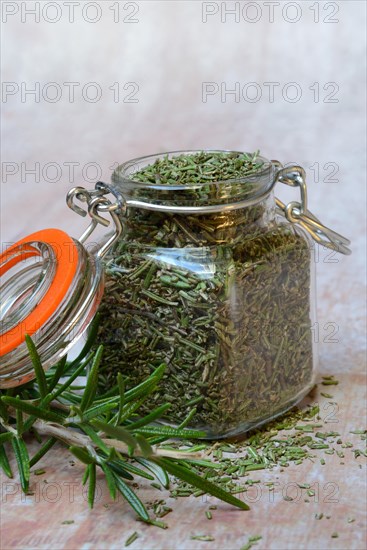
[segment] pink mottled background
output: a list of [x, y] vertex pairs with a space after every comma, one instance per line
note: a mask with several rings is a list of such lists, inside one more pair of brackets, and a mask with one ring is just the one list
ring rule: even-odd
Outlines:
[[[1, 73], [3, 84], [1, 124], [1, 241], [3, 246], [32, 231], [54, 225], [78, 237], [86, 222], [67, 209], [64, 199], [66, 191], [74, 185], [92, 186], [95, 178], [109, 180], [113, 166], [120, 162], [145, 154], [180, 149], [221, 148], [251, 151], [259, 148], [265, 157], [303, 164], [308, 173], [310, 209], [326, 224], [352, 239], [352, 257], [332, 256], [321, 249], [317, 269], [319, 322], [321, 329], [331, 322], [338, 326], [338, 343], [328, 343], [323, 332], [320, 339], [320, 370], [343, 377], [343, 391], [339, 394], [343, 426], [360, 427], [365, 416], [364, 378], [365, 360], [366, 110], [365, 75], [366, 2], [353, 1], [319, 2], [318, 21], [315, 3], [303, 1], [274, 4], [274, 21], [270, 23], [269, 8], [262, 2], [249, 3], [184, 1], [96, 2], [83, 13], [88, 2], [75, 3], [74, 22], [64, 2], [42, 3], [39, 22], [26, 11], [34, 8], [35, 2], [2, 2]], [[251, 534], [264, 534], [256, 548], [355, 548], [365, 548], [363, 515], [365, 491], [362, 470], [336, 468], [328, 477], [337, 476], [342, 495], [339, 504], [333, 507], [333, 529], [341, 532], [339, 539], [330, 539], [331, 523], [314, 521], [314, 514], [300, 506], [260, 504], [258, 511], [241, 518], [224, 506], [211, 530], [216, 532], [216, 547], [239, 548]], [[79, 524], [59, 526], [65, 508], [28, 501], [24, 504], [17, 495], [0, 503], [1, 548], [118, 548], [136, 527], [130, 513], [120, 506], [111, 517], [101, 505], [92, 512], [86, 511], [83, 502], [73, 505], [72, 514]], [[196, 517], [195, 507], [186, 501], [175, 505], [177, 511], [172, 518], [170, 531], [156, 531], [131, 547], [160, 548], [203, 548], [210, 544], [186, 540], [192, 524], [196, 531], [209, 527]], [[74, 476], [61, 451], [47, 472], [62, 468], [60, 479], [69, 480]], [[343, 523], [351, 501], [360, 519], [358, 525]], [[203, 101], [202, 91], [208, 81], [220, 90]], [[74, 83], [75, 101], [69, 101], [67, 83]], [[304, 478], [326, 474], [305, 468]], [[95, 102], [90, 100], [94, 89], [101, 90], [101, 98]], [[240, 4], [238, 20], [227, 11]], [[227, 93], [239, 82], [240, 97]], [[241, 93], [249, 82], [257, 84], [248, 90], [247, 100]], [[274, 83], [274, 101], [269, 100], [269, 82]], [[38, 99], [25, 91], [39, 87]], [[295, 90], [301, 90], [299, 101], [291, 102]], [[259, 88], [262, 94], [258, 101], [250, 101]], [[58, 101], [52, 101], [56, 90], [63, 92]], [[294, 196], [278, 188], [280, 197]], [[289, 480], [300, 474], [289, 472]]]

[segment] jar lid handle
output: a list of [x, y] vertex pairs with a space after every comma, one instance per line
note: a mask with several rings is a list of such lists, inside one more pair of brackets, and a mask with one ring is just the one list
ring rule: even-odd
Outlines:
[[[307, 201], [307, 191], [305, 170], [301, 166], [293, 165], [281, 169], [277, 172], [276, 181], [280, 182], [293, 187], [299, 187], [301, 195], [301, 202], [293, 201], [285, 205], [280, 199], [276, 198], [276, 204], [280, 212], [290, 223], [299, 224], [308, 232], [317, 243], [342, 254], [351, 255], [351, 249], [347, 246], [350, 245], [350, 240], [324, 225], [317, 217], [308, 210]], [[279, 165], [276, 160], [273, 163]]]
[[[88, 214], [91, 219], [90, 224], [79, 239], [83, 245], [99, 223], [107, 228], [110, 224], [110, 221], [100, 214], [108, 212], [115, 226], [115, 231], [108, 241], [99, 249], [96, 255], [100, 258], [103, 257], [112, 245], [122, 234], [123, 228], [121, 221], [120, 216], [126, 209], [125, 203], [121, 195], [118, 196], [114, 193], [116, 201], [112, 202], [105, 196], [112, 192], [111, 188], [106, 184], [102, 182], [97, 182], [94, 190], [88, 190], [83, 187], [75, 187], [69, 190], [66, 199], [67, 205], [76, 213], [84, 217]], [[81, 208], [76, 202], [87, 203], [87, 209]]]

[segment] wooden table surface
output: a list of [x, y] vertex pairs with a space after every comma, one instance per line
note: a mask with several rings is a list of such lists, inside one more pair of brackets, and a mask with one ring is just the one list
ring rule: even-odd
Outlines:
[[[116, 5], [101, 1], [102, 18], [93, 24], [76, 7], [74, 23], [69, 22], [64, 3], [60, 1], [61, 19], [51, 24], [52, 12], [41, 13], [39, 24], [23, 12], [21, 2], [2, 3], [18, 5], [19, 12], [8, 16], [2, 27], [2, 78], [9, 92], [2, 106], [1, 240], [3, 247], [26, 234], [45, 227], [59, 227], [78, 237], [86, 222], [68, 210], [64, 203], [65, 192], [74, 185], [93, 186], [93, 179], [109, 179], [112, 165], [130, 158], [161, 151], [191, 148], [261, 149], [265, 157], [303, 164], [308, 172], [310, 209], [324, 222], [352, 239], [353, 256], [332, 256], [321, 248], [317, 263], [320, 375], [335, 374], [341, 382], [333, 390], [337, 423], [329, 426], [358, 447], [364, 443], [349, 431], [365, 428], [366, 415], [365, 376], [365, 115], [363, 69], [366, 6], [364, 2], [319, 2], [319, 21], [307, 2], [296, 2], [283, 13], [285, 2], [275, 9], [275, 21], [270, 23], [266, 5], [258, 1], [262, 15], [257, 23], [247, 22], [252, 12], [241, 12], [239, 22], [222, 12], [224, 3], [176, 2], [120, 2], [120, 20], [115, 24]], [[311, 460], [281, 472], [276, 469], [251, 476], [262, 483], [246, 494], [252, 510], [243, 513], [209, 498], [182, 498], [173, 502], [173, 511], [165, 519], [170, 529], [162, 530], [139, 523], [123, 501], [111, 503], [101, 478], [97, 478], [101, 494], [92, 512], [87, 508], [80, 480], [80, 465], [71, 463], [68, 453], [59, 446], [39, 464], [46, 472], [31, 479], [32, 496], [22, 497], [18, 478], [0, 480], [0, 549], [115, 549], [123, 547], [128, 536], [136, 530], [140, 535], [131, 549], [240, 549], [252, 535], [262, 536], [254, 549], [364, 549], [366, 545], [366, 492], [365, 459], [345, 450], [345, 459], [327, 455], [325, 467]], [[284, 491], [291, 491], [294, 483], [317, 484], [317, 498], [284, 500]], [[81, 92], [85, 84], [96, 82], [103, 93], [99, 102], [87, 101]], [[158, 496], [151, 486], [142, 484], [140, 494], [146, 503]], [[65, 82], [76, 82], [74, 103], [67, 99]], [[337, 327], [337, 342], [329, 342], [327, 322]], [[191, 541], [191, 535], [213, 535], [214, 542]], [[211, 521], [206, 520], [205, 511], [214, 501], [218, 506]], [[25, 92], [40, 83], [40, 101]], [[204, 83], [212, 83], [214, 92], [203, 101]], [[45, 101], [56, 89], [63, 92], [58, 102]], [[326, 414], [328, 402], [318, 393], [315, 397]], [[273, 496], [264, 482], [279, 481]], [[242, 96], [226, 94], [238, 82]], [[262, 98], [251, 103], [250, 93], [260, 89]], [[202, 9], [215, 11], [204, 24]], [[274, 83], [274, 101], [269, 100], [269, 81]], [[288, 99], [301, 89], [302, 97], [295, 103]], [[128, 93], [135, 93], [136, 104], [127, 102]], [[289, 195], [280, 189], [276, 192], [283, 198]], [[299, 21], [288, 22], [300, 13]], [[128, 16], [138, 22], [122, 21]], [[115, 100], [118, 81], [120, 97]], [[314, 517], [323, 512], [321, 521]], [[51, 90], [50, 83], [60, 86]]]
[[[242, 497], [251, 507], [251, 511], [239, 511], [209, 496], [171, 499], [167, 490], [158, 491], [139, 481], [139, 495], [146, 504], [162, 497], [173, 511], [163, 518], [169, 529], [164, 530], [137, 522], [134, 514], [122, 499], [112, 503], [102, 477], [97, 477], [97, 499], [93, 511], [89, 510], [86, 501], [86, 488], [81, 485], [82, 465], [74, 462], [63, 448], [57, 446], [36, 466], [45, 472], [41, 475], [32, 477], [30, 488], [33, 495], [23, 495], [17, 478], [10, 480], [1, 475], [1, 549], [32, 549], [115, 549], [123, 547], [129, 535], [136, 531], [140, 536], [130, 548], [135, 549], [195, 549], [200, 548], [239, 549], [253, 536], [262, 536], [255, 548], [277, 550], [290, 549], [365, 549], [365, 457], [355, 458], [351, 449], [343, 449], [346, 458], [341, 459], [336, 455], [325, 455], [323, 451], [315, 452], [316, 458], [297, 466], [289, 466], [283, 471], [278, 467], [270, 471], [251, 472], [250, 477], [256, 482]], [[364, 428], [365, 377], [356, 370], [352, 373], [338, 375], [339, 387], [332, 387], [333, 405], [316, 393], [315, 398], [320, 404], [321, 416], [325, 423], [325, 429], [339, 432], [342, 440], [354, 443], [355, 448], [364, 448], [359, 436], [349, 432]], [[216, 539], [210, 542], [194, 541], [191, 536], [208, 535]], [[311, 498], [298, 485], [309, 484], [315, 493]], [[217, 505], [217, 509], [212, 511], [213, 519], [209, 521], [205, 515], [210, 505]], [[274, 491], [269, 490], [268, 482], [276, 482]], [[323, 467], [318, 460], [322, 455], [327, 461]], [[332, 538], [336, 532], [339, 538]]]

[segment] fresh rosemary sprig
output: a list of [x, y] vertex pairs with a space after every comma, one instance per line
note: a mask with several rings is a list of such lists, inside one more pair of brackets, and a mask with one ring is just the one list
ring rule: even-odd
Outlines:
[[[23, 491], [28, 493], [31, 470], [53, 446], [57, 440], [67, 446], [72, 455], [85, 465], [83, 483], [88, 483], [88, 504], [93, 507], [95, 497], [97, 469], [102, 469], [112, 500], [120, 493], [143, 521], [152, 522], [146, 507], [129, 485], [136, 475], [156, 482], [163, 487], [169, 487], [168, 474], [241, 509], [248, 510], [247, 504], [208, 480], [200, 476], [196, 468], [196, 462], [202, 458], [202, 453], [160, 448], [159, 444], [172, 438], [185, 439], [196, 439], [204, 436], [204, 432], [186, 429], [184, 421], [179, 428], [152, 424], [169, 408], [167, 403], [156, 408], [145, 416], [139, 414], [141, 405], [155, 390], [165, 372], [165, 365], [158, 366], [145, 381], [125, 392], [123, 377], [118, 375], [116, 385], [107, 393], [101, 394], [98, 385], [98, 374], [104, 346], [99, 346], [95, 353], [91, 352], [94, 341], [96, 321], [89, 339], [77, 359], [69, 363], [64, 359], [45, 373], [35, 346], [29, 336], [26, 341], [35, 371], [35, 380], [20, 387], [7, 390], [0, 390], [0, 465], [8, 478], [13, 476], [8, 457], [8, 444], [12, 445]], [[36, 437], [48, 436], [34, 456], [30, 457], [24, 435], [30, 432]], [[72, 385], [78, 376], [86, 376], [86, 383], [82, 393], [79, 386]]]

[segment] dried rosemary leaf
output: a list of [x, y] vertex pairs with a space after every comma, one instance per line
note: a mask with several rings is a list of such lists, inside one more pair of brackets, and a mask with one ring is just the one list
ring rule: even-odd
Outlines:
[[209, 541], [214, 541], [215, 539], [214, 537], [207, 535], [197, 535], [195, 536], [191, 536], [192, 541], [193, 540], [204, 541], [206, 542]]
[[138, 537], [139, 536], [137, 532], [135, 530], [135, 532], [131, 534], [125, 542], [125, 547], [126, 547], [132, 544]]

